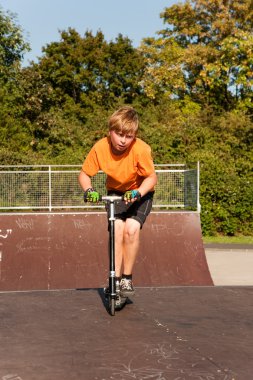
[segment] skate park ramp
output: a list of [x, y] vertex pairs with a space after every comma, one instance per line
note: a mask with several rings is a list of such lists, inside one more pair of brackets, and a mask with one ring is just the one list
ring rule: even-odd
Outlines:
[[[8, 214], [1, 213], [0, 218], [0, 236], [1, 265], [0, 291], [6, 291], [100, 288], [107, 285], [108, 271], [108, 235], [106, 213], [80, 213]], [[152, 212], [141, 231], [141, 238], [140, 251], [134, 270], [134, 282], [136, 287], [165, 286], [204, 286], [213, 285], [206, 258], [202, 240], [199, 213], [195, 212]]]

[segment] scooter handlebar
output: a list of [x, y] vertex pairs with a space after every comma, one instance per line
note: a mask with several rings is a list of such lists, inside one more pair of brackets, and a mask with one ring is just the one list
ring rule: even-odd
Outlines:
[[120, 195], [104, 195], [106, 196], [101, 196], [100, 199], [100, 201], [106, 201], [113, 202], [119, 200], [124, 200], [124, 195], [118, 196]]

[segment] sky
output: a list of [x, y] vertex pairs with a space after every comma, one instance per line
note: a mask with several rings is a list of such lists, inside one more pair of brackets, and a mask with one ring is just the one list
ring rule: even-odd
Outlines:
[[157, 37], [156, 32], [164, 28], [163, 19], [160, 18], [160, 14], [165, 8], [179, 2], [176, 0], [71, 0], [0, 0], [0, 6], [4, 13], [8, 10], [16, 15], [16, 23], [22, 28], [25, 41], [30, 43], [31, 51], [24, 56], [23, 66], [27, 66], [32, 59], [36, 62], [38, 57], [42, 57], [42, 47], [53, 42], [60, 41], [60, 37], [59, 30], [67, 30], [69, 27], [74, 28], [82, 37], [88, 29], [95, 35], [98, 30], [102, 31], [107, 41], [114, 41], [119, 33], [131, 40], [134, 47], [139, 46], [142, 39], [146, 37]]

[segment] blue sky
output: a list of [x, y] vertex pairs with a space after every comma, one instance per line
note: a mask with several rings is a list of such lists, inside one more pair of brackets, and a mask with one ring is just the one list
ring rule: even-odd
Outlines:
[[0, 5], [4, 12], [8, 10], [16, 14], [16, 22], [20, 25], [24, 32], [24, 36], [31, 46], [31, 52], [25, 55], [24, 66], [31, 60], [36, 61], [37, 57], [42, 55], [41, 48], [47, 44], [55, 41], [59, 41], [60, 37], [59, 30], [66, 30], [70, 27], [74, 28], [82, 37], [86, 30], [90, 30], [94, 35], [98, 30], [102, 31], [107, 41], [114, 40], [120, 32], [124, 37], [129, 37], [135, 47], [139, 46], [142, 39], [146, 37], [155, 37], [157, 32], [163, 28], [163, 21], [160, 17], [160, 13], [166, 8], [179, 1], [173, 0], [71, 0], [0, 0]]

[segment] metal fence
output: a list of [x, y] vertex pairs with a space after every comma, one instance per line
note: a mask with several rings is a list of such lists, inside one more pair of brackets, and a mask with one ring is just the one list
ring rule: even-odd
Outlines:
[[[0, 212], [13, 211], [25, 211], [29, 212], [38, 211], [48, 211], [59, 210], [63, 211], [80, 210], [92, 210], [105, 207], [102, 203], [94, 205], [83, 203], [83, 192], [78, 182], [78, 177], [81, 167], [80, 165], [46, 165], [40, 166], [34, 165], [32, 166], [0, 166]], [[178, 209], [200, 211], [199, 198], [199, 163], [195, 164], [173, 164], [155, 165], [158, 181], [156, 188], [153, 205], [153, 209]], [[105, 181], [106, 177], [103, 172], [99, 172], [92, 180], [93, 187], [103, 195], [105, 192]]]

